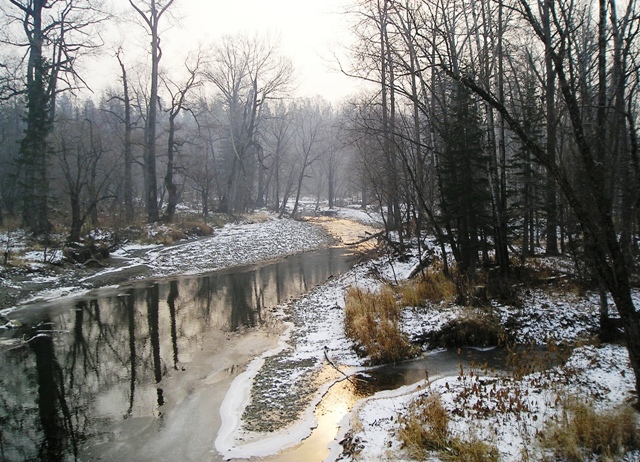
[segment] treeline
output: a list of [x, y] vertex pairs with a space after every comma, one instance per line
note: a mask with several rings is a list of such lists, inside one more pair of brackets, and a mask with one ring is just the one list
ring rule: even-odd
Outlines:
[[609, 320], [605, 294], [609, 292], [623, 321], [633, 369], [640, 380], [640, 316], [631, 298], [631, 282], [637, 266], [640, 169], [638, 142], [640, 61], [639, 48], [640, 18], [637, 1], [494, 0], [378, 0], [356, 2], [354, 31], [358, 36], [350, 66], [342, 65], [357, 77], [375, 83], [375, 90], [353, 105], [353, 128], [369, 182], [380, 203], [386, 207], [387, 229], [400, 231], [400, 239], [429, 230], [456, 261], [456, 274], [475, 284], [480, 267], [490, 267], [494, 280], [508, 288], [513, 270], [541, 248], [546, 255], [571, 254], [584, 279], [602, 291], [601, 321]]
[[[124, 225], [137, 221], [172, 222], [180, 203], [198, 204], [205, 219], [212, 211], [234, 215], [259, 207], [268, 207], [280, 214], [297, 214], [302, 194], [328, 198], [331, 207], [336, 196], [350, 195], [355, 183], [343, 174], [352, 157], [352, 148], [340, 136], [344, 115], [323, 98], [291, 98], [291, 91], [295, 84], [293, 65], [270, 38], [241, 35], [227, 37], [208, 48], [185, 53], [184, 61], [162, 67], [161, 26], [174, 1], [130, 1], [131, 12], [151, 39], [148, 64], [127, 62], [130, 52], [119, 47], [109, 58], [116, 62], [120, 73], [102, 94], [89, 98], [80, 89], [84, 85], [77, 65], [83, 52], [92, 52], [100, 45], [87, 39], [96, 28], [114, 19], [90, 1], [17, 1], [1, 7], [7, 31], [3, 38], [6, 65], [1, 66], [0, 133], [0, 219], [12, 217], [34, 234], [46, 238], [54, 222], [68, 226], [70, 242], [78, 240], [87, 226]], [[16, 49], [28, 50], [25, 56], [15, 55]]]

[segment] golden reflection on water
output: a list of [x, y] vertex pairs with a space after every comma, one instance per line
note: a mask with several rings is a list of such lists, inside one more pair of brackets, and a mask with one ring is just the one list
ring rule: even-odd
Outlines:
[[[275, 456], [264, 459], [268, 461], [281, 462], [297, 462], [304, 461], [308, 462], [323, 461], [329, 454], [329, 445], [337, 436], [339, 422], [347, 415], [362, 398], [369, 394], [355, 383], [345, 379], [334, 383], [324, 396], [316, 408], [314, 414], [317, 425], [309, 437], [298, 445]], [[319, 374], [319, 376], [335, 376], [336, 371], [328, 364]]]
[[[326, 365], [322, 370], [317, 373], [316, 382], [318, 389], [324, 384], [339, 380], [331, 386], [315, 409], [314, 414], [317, 424], [309, 437], [296, 446], [272, 457], [262, 459], [267, 461], [282, 462], [295, 462], [304, 461], [308, 462], [323, 461], [329, 454], [329, 445], [337, 436], [339, 422], [348, 414], [360, 400], [372, 394], [375, 390], [363, 383], [358, 383], [355, 378], [348, 380], [343, 375], [330, 365]], [[329, 217], [315, 217], [307, 220], [321, 226], [335, 239], [343, 245], [348, 245], [356, 251], [364, 252], [376, 248], [377, 240], [373, 239], [353, 245], [379, 232], [379, 229], [352, 220]]]

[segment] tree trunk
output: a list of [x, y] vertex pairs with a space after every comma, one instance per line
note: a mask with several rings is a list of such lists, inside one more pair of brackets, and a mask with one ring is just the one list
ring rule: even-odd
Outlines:
[[[545, 45], [546, 91], [547, 133], [546, 154], [550, 162], [555, 162], [556, 156], [556, 150], [557, 134], [555, 111], [555, 86], [556, 75], [551, 54], [551, 44], [547, 42]], [[546, 213], [547, 217], [546, 228], [546, 255], [558, 255], [557, 236], [557, 206], [556, 183], [552, 174], [548, 171], [547, 175], [546, 186], [547, 193], [546, 198]], [[551, 37], [551, 9], [553, 0], [544, 0], [544, 30], [547, 37]]]
[[118, 52], [117, 56], [122, 72], [124, 113], [124, 144], [123, 148], [124, 154], [124, 194], [125, 220], [127, 224], [133, 223], [134, 218], [133, 193], [132, 166], [133, 162], [132, 147], [132, 133], [131, 110], [131, 104], [127, 74], [124, 64]]
[[171, 113], [169, 120], [169, 131], [167, 155], [167, 168], [164, 183], [166, 189], [168, 193], [167, 202], [167, 206], [163, 216], [163, 221], [167, 223], [173, 223], [175, 212], [178, 202], [179, 195], [177, 186], [174, 181], [174, 172], [175, 168], [174, 164], [175, 144], [175, 118], [178, 113]]

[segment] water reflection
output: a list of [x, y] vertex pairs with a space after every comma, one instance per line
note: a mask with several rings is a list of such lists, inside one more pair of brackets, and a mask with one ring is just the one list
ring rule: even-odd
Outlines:
[[203, 335], [213, 329], [231, 331], [260, 324], [267, 308], [279, 304], [348, 269], [353, 260], [343, 249], [328, 249], [289, 258], [277, 263], [196, 277], [146, 283], [90, 299], [70, 300], [13, 313], [28, 328], [2, 333], [4, 340], [10, 336], [23, 336], [26, 341], [21, 347], [1, 352], [0, 364], [0, 460], [77, 460], [79, 444], [88, 440], [106, 438], [101, 432], [111, 423], [134, 418], [163, 420], [162, 407], [170, 398], [163, 388], [163, 378], [170, 374], [179, 374], [190, 362], [201, 346]]

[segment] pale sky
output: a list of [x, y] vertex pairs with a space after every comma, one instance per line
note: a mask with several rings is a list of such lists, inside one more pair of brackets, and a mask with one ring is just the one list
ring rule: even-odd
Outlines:
[[[323, 96], [330, 101], [336, 102], [357, 91], [358, 82], [344, 76], [335, 70], [334, 53], [343, 53], [344, 45], [349, 41], [348, 20], [341, 12], [349, 0], [177, 0], [171, 9], [179, 19], [179, 23], [162, 32], [164, 54], [160, 66], [170, 72], [172, 66], [182, 66], [186, 53], [197, 49], [199, 42], [207, 45], [216, 43], [221, 36], [242, 33], [250, 35], [256, 33], [280, 37], [281, 52], [291, 59], [296, 70], [298, 87], [297, 96]], [[131, 57], [134, 50], [148, 46], [148, 39], [142, 35], [142, 29], [133, 23], [120, 25], [118, 34], [109, 34], [108, 37], [120, 36], [125, 42], [125, 48]], [[106, 66], [93, 66], [101, 71], [88, 76], [89, 83], [94, 87], [100, 87], [99, 82], [111, 73], [113, 79], [117, 79], [115, 59], [111, 58], [111, 70]], [[111, 0], [118, 11], [132, 11], [127, 0]], [[174, 21], [166, 16], [160, 26], [168, 27]], [[138, 56], [144, 60], [146, 55]]]

